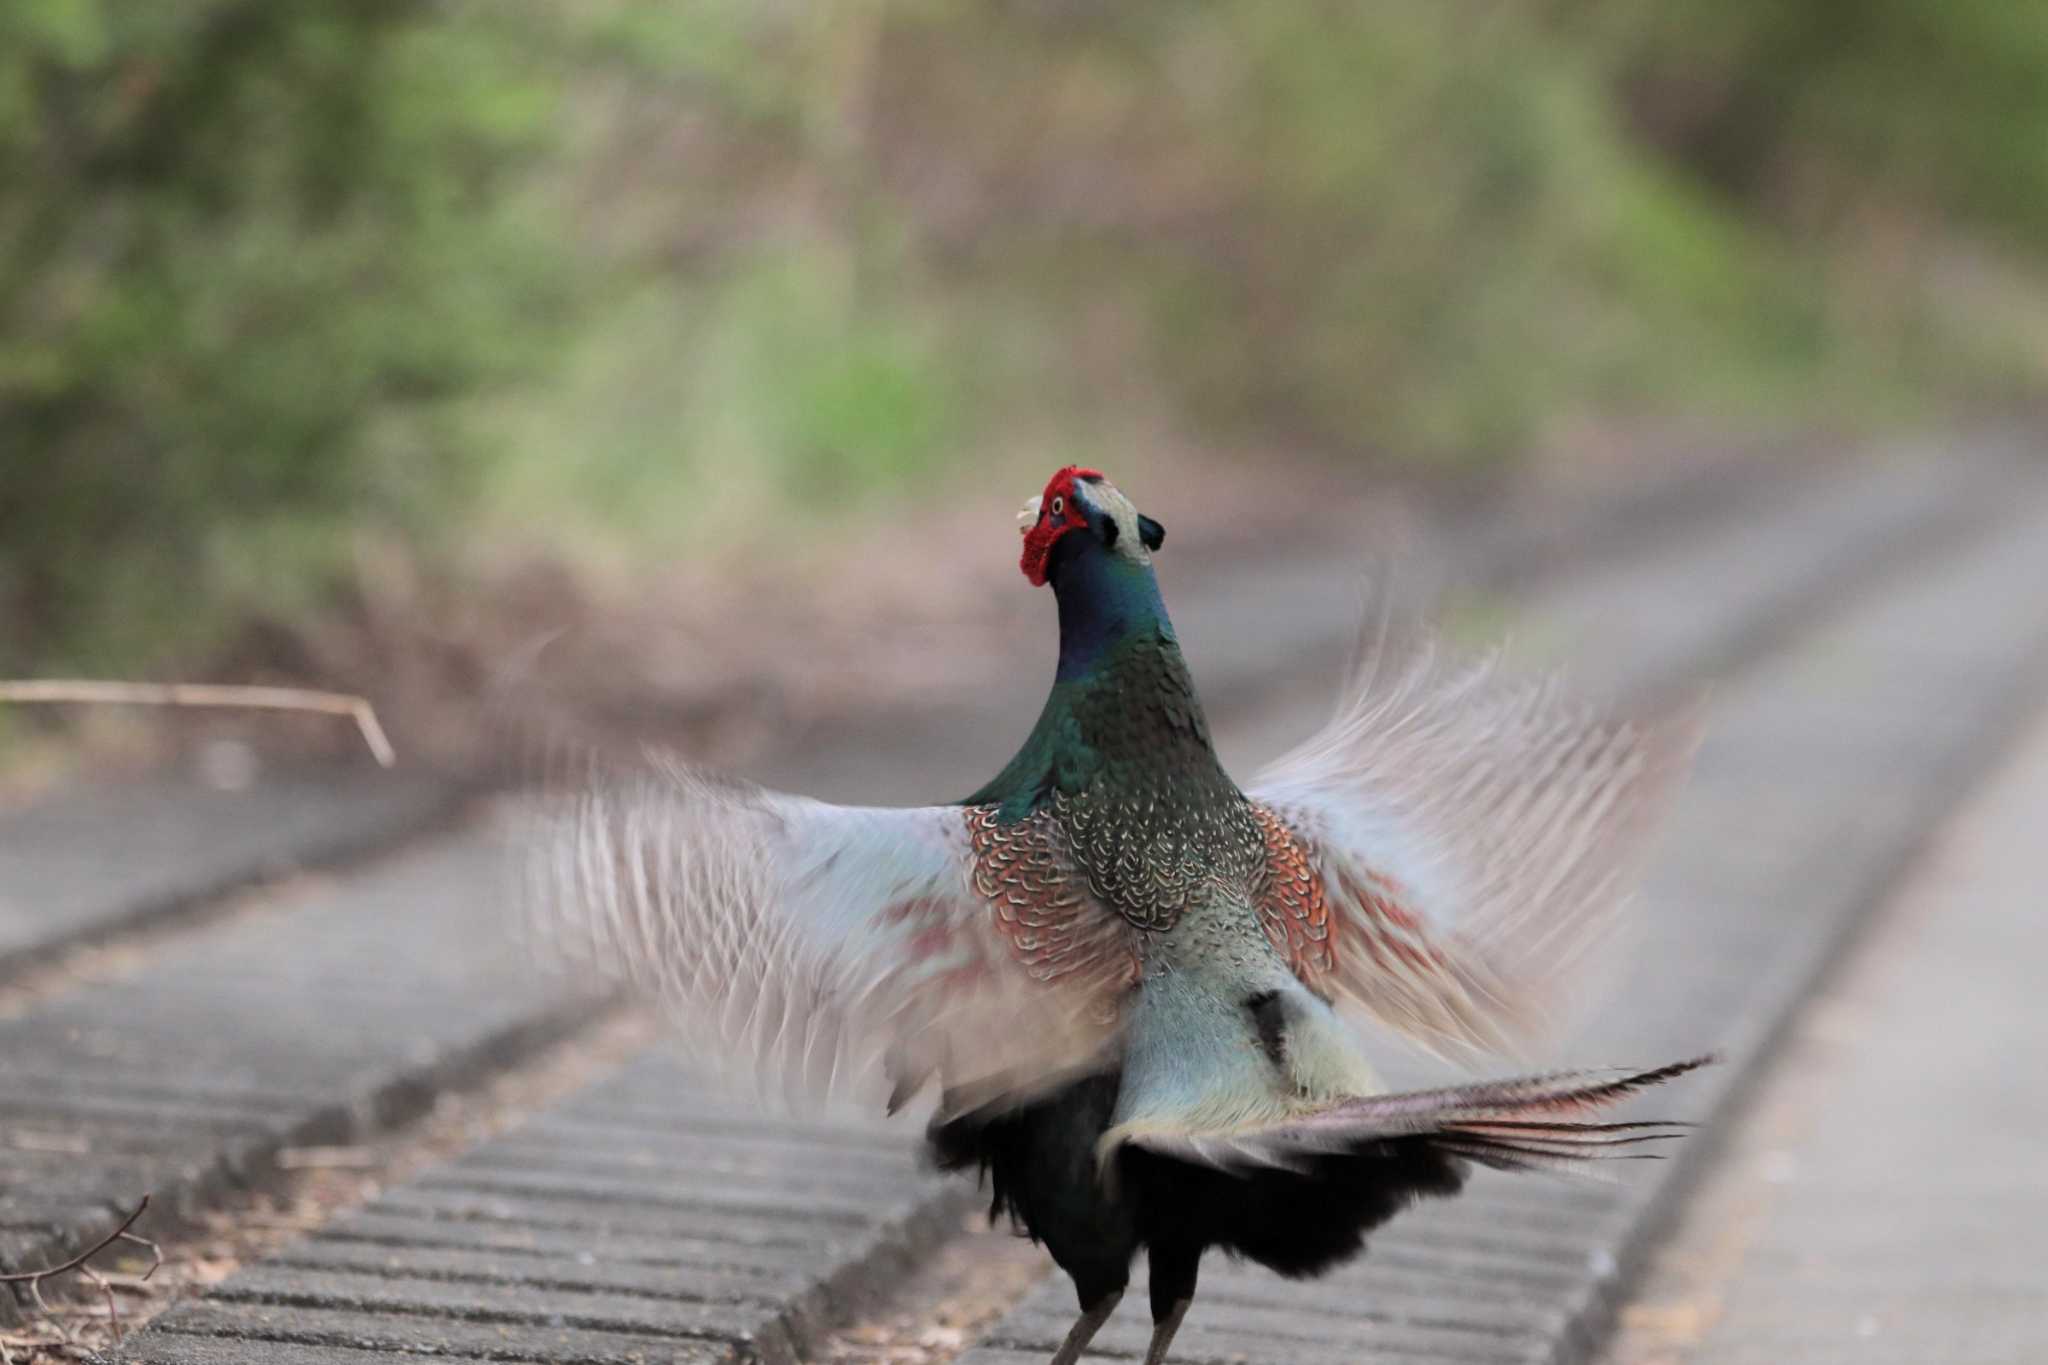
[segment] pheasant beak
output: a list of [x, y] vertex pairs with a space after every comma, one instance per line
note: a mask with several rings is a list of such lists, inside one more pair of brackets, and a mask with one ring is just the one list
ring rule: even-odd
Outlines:
[[1035, 495], [1026, 501], [1017, 518], [1020, 535], [1028, 535], [1030, 529], [1038, 520], [1042, 504], [1042, 495]]

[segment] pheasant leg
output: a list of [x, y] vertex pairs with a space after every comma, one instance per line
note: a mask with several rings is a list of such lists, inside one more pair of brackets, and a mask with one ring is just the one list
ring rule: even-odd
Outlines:
[[1093, 1338], [1121, 1301], [1124, 1291], [1120, 1288], [1098, 1300], [1084, 1310], [1053, 1357], [1050, 1365], [1074, 1365]]
[[1149, 1256], [1150, 1297], [1155, 1329], [1145, 1358], [1145, 1365], [1164, 1365], [1171, 1343], [1191, 1305], [1196, 1286], [1201, 1249], [1154, 1245]]
[[1165, 1316], [1156, 1320], [1153, 1334], [1144, 1365], [1165, 1365], [1171, 1343], [1192, 1303], [1192, 1298], [1183, 1298], [1173, 1305]]

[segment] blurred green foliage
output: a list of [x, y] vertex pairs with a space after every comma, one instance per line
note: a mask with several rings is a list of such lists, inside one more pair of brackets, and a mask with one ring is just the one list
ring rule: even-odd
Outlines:
[[384, 0], [23, 0], [0, 7], [0, 631], [35, 660], [81, 664], [127, 660], [169, 644], [202, 645], [250, 614], [290, 611], [336, 580], [355, 534], [387, 527], [416, 531], [446, 509], [471, 453], [442, 420], [446, 400], [513, 373], [549, 332], [561, 253], [528, 206], [512, 204], [510, 172], [543, 146], [560, 87], [535, 24], [455, 6]]
[[2048, 242], [2048, 24], [2038, 7], [1996, 0], [1737, 0], [1656, 4], [1627, 0], [1553, 0], [1566, 39], [1601, 53], [1630, 121], [1650, 142], [1738, 203], [1766, 210], [1778, 224], [1805, 233], [1841, 231], [1875, 208], [1955, 215], [2037, 256]]
[[350, 546], [368, 534], [433, 551], [471, 536], [665, 546], [735, 532], [750, 508], [825, 515], [941, 473], [962, 450], [1051, 449], [1108, 461], [1127, 432], [1454, 469], [1513, 456], [1561, 419], [1592, 411], [1891, 416], [1916, 404], [2039, 391], [2043, 340], [2034, 313], [2048, 256], [2048, 28], [2011, 0], [1415, 0], [1392, 4], [1095, 5], [1074, 0], [845, 0], [837, 5], [413, 0], [21, 0], [0, 10], [0, 629], [34, 659], [127, 658], [301, 606], [346, 575]]

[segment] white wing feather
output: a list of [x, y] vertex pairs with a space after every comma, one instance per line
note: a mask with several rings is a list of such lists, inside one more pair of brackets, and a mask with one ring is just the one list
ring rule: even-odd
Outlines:
[[1050, 983], [1026, 970], [987, 896], [978, 893], [965, 808], [851, 808], [734, 784], [658, 759], [633, 776], [595, 775], [545, 805], [530, 847], [539, 854], [533, 907], [546, 952], [664, 1001], [682, 1019], [685, 1044], [718, 1069], [796, 1099], [905, 1097], [930, 1077], [975, 1103], [1031, 1092], [1097, 1062], [1119, 1027], [1115, 985], [1106, 972], [1076, 972]]

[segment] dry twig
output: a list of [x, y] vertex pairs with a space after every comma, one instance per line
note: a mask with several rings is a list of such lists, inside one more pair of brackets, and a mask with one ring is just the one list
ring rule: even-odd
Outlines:
[[393, 767], [397, 757], [370, 703], [362, 697], [338, 693], [282, 687], [200, 684], [163, 684], [78, 680], [0, 680], [0, 703], [52, 703], [129, 704], [192, 707], [242, 708], [323, 713], [352, 718], [376, 761], [385, 768]]
[[[162, 1264], [163, 1254], [157, 1243], [130, 1231], [149, 1206], [150, 1196], [144, 1195], [136, 1206], [114, 1230], [88, 1248], [64, 1262], [38, 1271], [0, 1273], [0, 1284], [25, 1284], [37, 1309], [52, 1326], [66, 1345], [72, 1341], [71, 1333], [63, 1324], [59, 1315], [43, 1297], [42, 1288], [45, 1281], [74, 1271], [100, 1290], [107, 1302], [108, 1322], [117, 1343], [121, 1338], [118, 1308], [112, 1285], [88, 1264], [91, 1259], [117, 1242], [126, 1242], [146, 1248], [152, 1255], [151, 1265], [138, 1277], [137, 1283], [146, 1282]], [[12, 1365], [12, 1357], [4, 1342], [0, 1342], [0, 1365]]]

